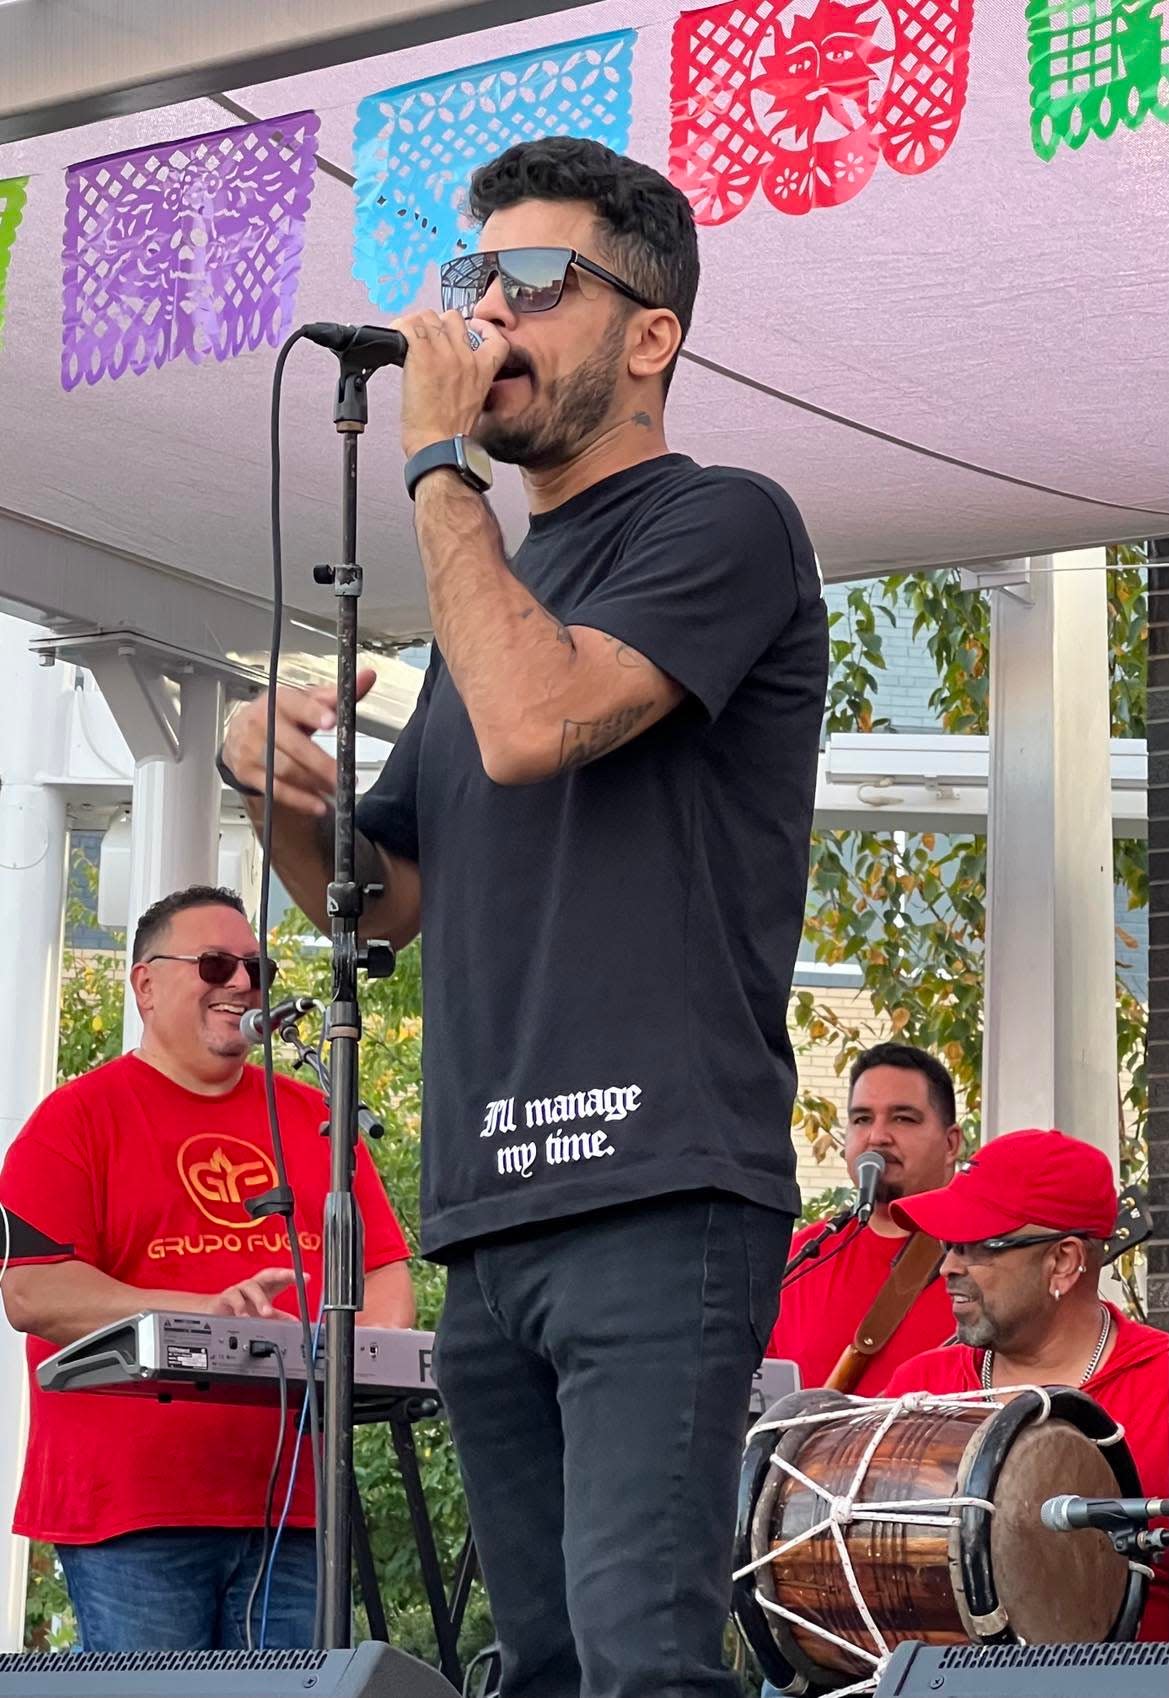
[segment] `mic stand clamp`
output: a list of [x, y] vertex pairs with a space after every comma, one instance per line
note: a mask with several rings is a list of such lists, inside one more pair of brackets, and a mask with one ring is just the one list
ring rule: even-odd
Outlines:
[[[317, 1047], [303, 1041], [294, 1023], [290, 1022], [280, 1029], [280, 1037], [296, 1051], [296, 1058], [292, 1065], [297, 1069], [306, 1066], [312, 1073], [327, 1102], [329, 1098], [329, 1079], [328, 1068]], [[385, 1126], [364, 1102], [359, 1102], [358, 1109], [359, 1128], [368, 1138], [379, 1139], [384, 1135]], [[329, 1128], [327, 1121], [322, 1127], [322, 1134], [327, 1136]]]
[[1114, 1548], [1119, 1554], [1129, 1557], [1159, 1553], [1169, 1549], [1169, 1528], [1154, 1529], [1129, 1527], [1122, 1530], [1108, 1530], [1108, 1536]]

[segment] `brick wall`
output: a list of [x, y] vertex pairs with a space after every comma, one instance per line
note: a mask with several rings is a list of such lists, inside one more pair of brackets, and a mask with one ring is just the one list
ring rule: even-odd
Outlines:
[[[838, 1077], [833, 1068], [834, 1049], [821, 1043], [799, 1047], [800, 1033], [793, 1035], [800, 1088], [833, 1101], [837, 1105], [840, 1127], [843, 1131], [847, 1098], [847, 1073]], [[797, 1175], [805, 1200], [826, 1189], [849, 1184], [848, 1175], [841, 1155], [837, 1150], [818, 1162], [805, 1131], [800, 1127], [793, 1127], [793, 1140], [797, 1155]], [[861, 989], [816, 989], [815, 995], [844, 1019], [860, 1028], [865, 1047], [890, 1038], [892, 1034], [886, 1023], [874, 1015], [869, 994]]]
[[[876, 674], [877, 686], [874, 696], [874, 715], [890, 719], [894, 729], [901, 731], [932, 731], [937, 729], [937, 714], [929, 707], [929, 698], [938, 683], [936, 668], [928, 650], [924, 633], [915, 638], [912, 633], [913, 615], [898, 605], [893, 625], [882, 615], [878, 616], [877, 625], [886, 664], [885, 670]], [[825, 600], [830, 612], [843, 611], [847, 620], [848, 584], [830, 584], [825, 587]], [[833, 637], [840, 638], [847, 628], [843, 621], [833, 629]], [[880, 584], [874, 580], [869, 587], [874, 598], [880, 594]]]

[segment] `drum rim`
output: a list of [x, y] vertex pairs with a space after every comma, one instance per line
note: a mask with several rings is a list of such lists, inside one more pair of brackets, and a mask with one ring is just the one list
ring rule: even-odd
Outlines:
[[[790, 1622], [766, 1612], [753, 1596], [758, 1583], [765, 1592], [774, 1589], [770, 1568], [765, 1568], [735, 1583], [735, 1617], [766, 1675], [784, 1693], [802, 1693], [812, 1689], [827, 1692], [850, 1677], [812, 1662], [796, 1642]], [[737, 1531], [735, 1569], [763, 1554], [755, 1548], [754, 1532], [761, 1485], [770, 1471], [772, 1454], [777, 1450], [784, 1454], [800, 1445], [804, 1436], [798, 1429], [790, 1429], [778, 1437], [773, 1431], [757, 1432], [747, 1448], [745, 1457], [755, 1451], [754, 1489], [746, 1499], [741, 1495], [747, 1468], [741, 1470], [740, 1525]], [[792, 1391], [769, 1408], [759, 1421], [779, 1421], [832, 1409], [853, 1409], [859, 1416], [867, 1413], [866, 1405], [832, 1389], [821, 1387]], [[743, 1619], [751, 1624], [752, 1636], [748, 1636]]]
[[[1109, 1438], [1118, 1431], [1118, 1424], [1091, 1396], [1075, 1388], [1052, 1387], [1018, 1391], [971, 1434], [955, 1479], [954, 1496], [979, 1497], [991, 1502], [1006, 1457], [1018, 1433], [1042, 1417], [1064, 1420], [1094, 1442]], [[976, 1505], [964, 1505], [950, 1536], [951, 1582], [958, 1611], [972, 1644], [993, 1646], [1019, 1643], [998, 1595], [991, 1561], [990, 1512]], [[1131, 1567], [1121, 1605], [1104, 1643], [1133, 1639], [1143, 1606], [1148, 1580]], [[1118, 1496], [1139, 1496], [1141, 1489], [1136, 1467], [1123, 1435], [1102, 1448], [1117, 1481]]]
[[[732, 1616], [740, 1634], [754, 1655], [765, 1677], [783, 1692], [787, 1692], [798, 1679], [796, 1671], [783, 1657], [771, 1632], [769, 1618], [755, 1597], [757, 1575], [752, 1573], [734, 1581], [732, 1589]], [[737, 1512], [732, 1569], [736, 1571], [751, 1561], [754, 1555], [752, 1536], [756, 1504], [769, 1467], [774, 1444], [774, 1433], [756, 1430], [747, 1438], [740, 1470]], [[782, 1411], [789, 1400], [785, 1397], [769, 1407], [759, 1418], [760, 1422], [783, 1418]]]

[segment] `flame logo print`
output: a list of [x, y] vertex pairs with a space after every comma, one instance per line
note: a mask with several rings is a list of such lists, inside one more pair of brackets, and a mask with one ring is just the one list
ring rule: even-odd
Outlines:
[[247, 1200], [275, 1187], [277, 1176], [270, 1156], [253, 1144], [235, 1136], [204, 1133], [190, 1138], [180, 1148], [177, 1159], [179, 1174], [185, 1190], [202, 1215], [217, 1225], [235, 1228], [249, 1228], [258, 1224], [246, 1211]]

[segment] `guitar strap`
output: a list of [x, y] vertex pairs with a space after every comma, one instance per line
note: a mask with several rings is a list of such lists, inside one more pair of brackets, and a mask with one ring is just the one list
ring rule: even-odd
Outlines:
[[864, 1357], [871, 1357], [885, 1346], [918, 1297], [937, 1275], [945, 1255], [937, 1239], [922, 1232], [914, 1232], [895, 1259], [869, 1310], [858, 1325], [851, 1348]]
[[874, 1300], [826, 1382], [828, 1387], [849, 1394], [862, 1377], [867, 1361], [887, 1343], [918, 1297], [937, 1275], [944, 1257], [940, 1242], [925, 1233], [915, 1232], [909, 1238], [896, 1257]]

